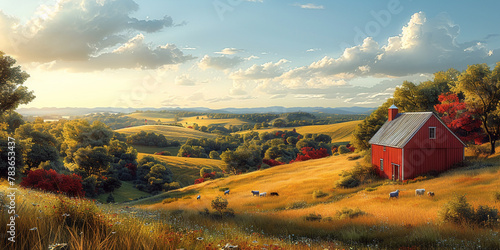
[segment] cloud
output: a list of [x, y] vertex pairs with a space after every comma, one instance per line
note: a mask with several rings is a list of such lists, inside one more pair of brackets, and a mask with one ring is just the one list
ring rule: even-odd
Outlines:
[[351, 79], [362, 77], [396, 77], [420, 74], [427, 74], [442, 70], [446, 70], [451, 67], [461, 70], [466, 68], [469, 64], [486, 62], [490, 64], [500, 60], [500, 53], [496, 50], [489, 49], [486, 43], [476, 42], [458, 43], [459, 29], [446, 15], [441, 15], [429, 20], [422, 11], [413, 15], [408, 23], [402, 29], [398, 36], [389, 37], [386, 43], [381, 45], [370, 37], [365, 38], [361, 44], [346, 48], [340, 56], [336, 58], [327, 56], [309, 65], [291, 69], [277, 76], [281, 71], [274, 71], [275, 74], [263, 74], [263, 67], [253, 66], [245, 71], [233, 72], [232, 79], [244, 78], [249, 79], [272, 79], [274, 88], [269, 88], [269, 82], [263, 83], [267, 85], [266, 90], [276, 89], [276, 84], [280, 84], [286, 89], [325, 89], [335, 86], [348, 86]]
[[238, 53], [243, 51], [244, 50], [233, 48], [224, 48], [223, 50], [219, 52], [215, 52], [216, 54], [231, 55]]
[[[185, 55], [173, 45], [168, 45], [155, 47], [145, 43], [143, 33], [153, 33], [175, 25], [169, 16], [165, 16], [161, 19], [149, 20], [140, 20], [130, 16], [140, 8], [133, 0], [113, 1], [109, 0], [93, 1], [65, 0], [67, 1], [59, 1], [53, 6], [42, 5], [31, 19], [23, 24], [18, 20], [0, 13], [0, 29], [5, 36], [0, 40], [0, 45], [7, 53], [15, 56], [19, 61], [44, 63], [56, 61], [56, 65], [68, 62], [73, 66], [79, 66], [87, 70], [101, 70], [105, 68], [156, 68], [163, 65], [181, 63], [194, 58]], [[67, 68], [60, 65], [53, 68]], [[120, 66], [112, 66], [107, 64], [115, 64]], [[136, 55], [143, 52], [145, 55]]]
[[210, 68], [222, 70], [232, 68], [244, 61], [244, 59], [240, 57], [236, 56], [232, 57], [223, 56], [217, 57], [213, 57], [206, 55], [199, 61], [198, 66], [202, 69], [206, 69]]
[[192, 86], [196, 85], [196, 81], [192, 80], [188, 74], [184, 74], [177, 76], [175, 79], [175, 84], [177, 85], [188, 86]]
[[305, 4], [294, 4], [294, 6], [297, 6], [303, 9], [324, 9], [324, 6], [322, 5], [317, 5], [312, 3], [309, 3]]
[[270, 62], [260, 65], [254, 64], [254, 65], [245, 70], [241, 69], [235, 72], [231, 73], [229, 77], [234, 80], [255, 80], [272, 78], [280, 76], [284, 71], [282, 65], [289, 61], [282, 59], [275, 63]]

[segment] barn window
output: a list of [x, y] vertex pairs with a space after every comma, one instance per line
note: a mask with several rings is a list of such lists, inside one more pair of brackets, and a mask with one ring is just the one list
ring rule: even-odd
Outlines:
[[429, 139], [435, 139], [436, 137], [436, 127], [429, 127]]
[[380, 159], [380, 170], [383, 171], [383, 159]]
[[386, 146], [383, 146], [383, 150], [385, 153], [386, 149]]

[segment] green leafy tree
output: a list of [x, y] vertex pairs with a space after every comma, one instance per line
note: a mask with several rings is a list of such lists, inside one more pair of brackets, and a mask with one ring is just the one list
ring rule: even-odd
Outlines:
[[262, 163], [261, 150], [259, 146], [253, 145], [247, 145], [245, 144], [240, 146], [234, 151], [227, 150], [221, 154], [221, 159], [226, 163], [225, 168], [226, 172], [231, 172], [235, 174], [239, 173], [246, 172], [252, 169], [256, 169]]
[[24, 71], [22, 71], [20, 66], [15, 66], [16, 60], [6, 55], [0, 51], [0, 115], [4, 114], [5, 112], [14, 110], [21, 104], [26, 104], [32, 101], [35, 97], [33, 91], [29, 91], [26, 86], [23, 85], [25, 81], [29, 78], [29, 74]]
[[498, 62], [492, 72], [486, 64], [469, 65], [466, 71], [465, 71], [459, 76], [457, 84], [454, 90], [456, 93], [462, 92], [465, 96], [465, 100], [472, 112], [478, 115], [482, 123], [483, 128], [487, 135], [491, 144], [490, 154], [495, 154], [495, 142], [500, 136], [500, 112], [498, 109], [500, 102], [500, 62]]
[[79, 168], [86, 172], [87, 176], [94, 175], [101, 175], [101, 172], [107, 169], [112, 159], [105, 147], [96, 147], [86, 146], [88, 147], [78, 149], [75, 154], [75, 162]]
[[63, 136], [64, 138], [63, 146], [65, 149], [66, 158], [65, 156], [65, 162], [70, 163], [75, 163], [75, 154], [78, 149], [88, 147], [101, 147], [109, 144], [110, 141], [113, 136], [113, 131], [108, 128], [104, 123], [98, 121], [94, 121], [91, 125], [85, 120], [72, 120], [74, 121], [69, 121], [64, 124]]
[[28, 140], [31, 142], [26, 150], [26, 164], [27, 170], [38, 167], [42, 162], [48, 161], [55, 162], [59, 161], [59, 154], [57, 148], [58, 141], [49, 133], [44, 131], [43, 132], [43, 128], [37, 124], [34, 125], [29, 123], [21, 126], [16, 130], [16, 138], [20, 140]]

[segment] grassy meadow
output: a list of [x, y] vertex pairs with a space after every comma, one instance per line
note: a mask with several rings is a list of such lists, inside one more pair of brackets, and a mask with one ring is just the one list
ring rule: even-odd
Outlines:
[[135, 133], [139, 133], [141, 131], [149, 132], [153, 132], [158, 134], [162, 134], [169, 140], [177, 140], [183, 143], [190, 138], [198, 139], [203, 138], [211, 138], [215, 139], [218, 135], [203, 132], [192, 129], [181, 127], [176, 126], [158, 125], [144, 125], [142, 126], [138, 126], [126, 128], [115, 130], [117, 132], [122, 133], [126, 135], [130, 135]]
[[[60, 195], [18, 188], [16, 195], [16, 243], [9, 242], [5, 237], [0, 244], [6, 249], [47, 249], [56, 243], [67, 244], [69, 249], [226, 249], [236, 245], [241, 249], [493, 249], [500, 249], [500, 227], [498, 223], [488, 227], [471, 224], [443, 223], [438, 214], [447, 203], [457, 195], [465, 195], [469, 203], [476, 209], [481, 205], [500, 210], [500, 153], [490, 156], [476, 159], [471, 148], [466, 151], [468, 160], [465, 166], [451, 170], [436, 177], [428, 177], [412, 183], [405, 183], [374, 179], [354, 188], [337, 188], [335, 184], [341, 178], [341, 174], [359, 164], [366, 164], [369, 153], [353, 153], [288, 164], [244, 174], [228, 176], [194, 185], [190, 185], [197, 179], [201, 168], [208, 167], [218, 172], [224, 163], [219, 160], [153, 155], [151, 149], [141, 149], [138, 158], [150, 155], [167, 164], [176, 180], [183, 188], [152, 196], [134, 189], [131, 182], [123, 182], [122, 187], [114, 191], [115, 204], [103, 204], [108, 195], [101, 195], [95, 200], [71, 198]], [[359, 121], [342, 124], [298, 127], [297, 133], [328, 133], [336, 141], [349, 141], [349, 133]], [[9, 224], [8, 203], [8, 184], [3, 181], [0, 185], [0, 224]], [[222, 215], [213, 209], [212, 204], [218, 197], [226, 198], [228, 210]], [[415, 196], [415, 189], [422, 188], [434, 192], [435, 196]], [[400, 190], [399, 199], [389, 199], [389, 192]], [[252, 189], [268, 193], [265, 197], [252, 196]], [[142, 126], [156, 132], [166, 126]], [[185, 129], [178, 133], [199, 132], [204, 136], [211, 135], [189, 129]], [[230, 190], [230, 195], [223, 195], [226, 189]], [[270, 196], [271, 192], [277, 192], [279, 196]]]
[[[310, 134], [322, 134], [329, 135], [332, 139], [332, 143], [338, 143], [345, 144], [351, 141], [352, 137], [352, 133], [357, 125], [363, 121], [359, 120], [357, 121], [353, 121], [333, 124], [323, 125], [315, 125], [295, 127], [277, 128], [273, 128], [254, 130], [260, 133], [267, 132], [272, 132], [280, 130], [282, 131], [287, 130], [292, 130], [295, 128], [297, 133], [304, 135], [309, 133]], [[250, 131], [237, 132], [240, 134], [248, 133]]]

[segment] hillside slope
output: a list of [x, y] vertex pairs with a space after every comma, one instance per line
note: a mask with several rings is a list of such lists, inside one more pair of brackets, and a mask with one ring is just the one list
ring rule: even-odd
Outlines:
[[141, 131], [149, 132], [153, 132], [158, 134], [162, 134], [169, 140], [177, 140], [183, 143], [190, 138], [196, 139], [205, 138], [215, 138], [218, 136], [215, 134], [205, 133], [192, 129], [175, 126], [159, 125], [145, 125], [141, 126], [130, 127], [116, 130], [114, 131], [128, 135], [140, 132]]
[[138, 160], [146, 156], [152, 156], [157, 159], [167, 164], [169, 169], [171, 170], [174, 176], [174, 181], [179, 182], [182, 186], [186, 186], [194, 184], [194, 180], [200, 178], [200, 172], [201, 168], [206, 167], [214, 169], [217, 172], [221, 172], [220, 166], [221, 166], [225, 163], [220, 160], [207, 159], [197, 158], [191, 158], [170, 156], [166, 156], [138, 153]]
[[[469, 168], [456, 169], [443, 174], [439, 177], [415, 183], [405, 184], [383, 180], [356, 188], [348, 189], [341, 189], [335, 188], [335, 182], [340, 178], [339, 174], [344, 170], [350, 169], [358, 162], [363, 160], [349, 161], [346, 156], [333, 156], [326, 158], [278, 166], [268, 169], [207, 182], [187, 187], [176, 192], [190, 194], [192, 199], [184, 199], [167, 204], [160, 203], [147, 206], [153, 208], [202, 210], [210, 207], [210, 202], [217, 196], [222, 194], [219, 189], [225, 187], [230, 188], [231, 194], [226, 197], [229, 203], [229, 207], [240, 213], [267, 213], [284, 218], [299, 218], [315, 212], [325, 217], [334, 217], [336, 212], [344, 208], [359, 208], [369, 215], [363, 219], [379, 223], [384, 222], [399, 224], [421, 225], [430, 221], [437, 222], [438, 212], [442, 206], [458, 194], [466, 194], [469, 202], [475, 207], [483, 204], [500, 210], [500, 204], [493, 199], [494, 192], [499, 191], [500, 183], [500, 167], [498, 163], [491, 165], [481, 161]], [[278, 192], [280, 197], [252, 197], [251, 190], [257, 190], [263, 192]], [[414, 190], [418, 188], [424, 188], [428, 191], [435, 191], [435, 197], [421, 196], [416, 197]], [[327, 197], [316, 199], [311, 195], [316, 189], [327, 193]], [[389, 192], [400, 189], [400, 198], [389, 200]], [[201, 200], [193, 199], [195, 193], [201, 195]], [[299, 209], [288, 209], [300, 203]], [[163, 197], [169, 197], [167, 192]], [[371, 186], [371, 190], [364, 189]], [[482, 169], [472, 169], [478, 167]], [[161, 196], [156, 198], [161, 200]]]

